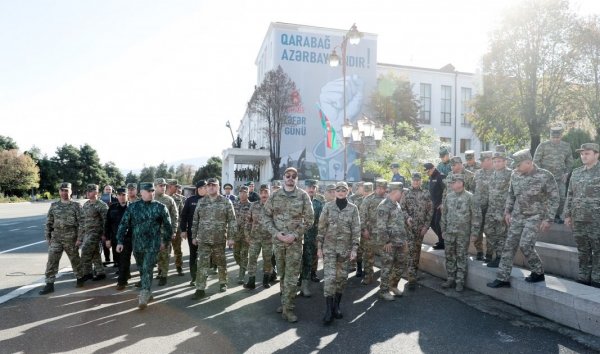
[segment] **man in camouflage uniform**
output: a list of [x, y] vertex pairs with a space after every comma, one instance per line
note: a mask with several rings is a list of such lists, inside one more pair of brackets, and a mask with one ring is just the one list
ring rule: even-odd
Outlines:
[[[316, 193], [318, 186], [318, 181], [313, 179], [307, 179], [305, 182], [305, 190], [310, 197], [314, 212], [314, 224], [306, 229], [303, 242], [302, 261], [302, 268], [300, 276], [301, 295], [305, 297], [309, 297], [312, 295], [309, 286], [312, 272], [313, 260], [318, 260], [313, 258], [315, 255], [317, 247], [318, 223], [319, 217], [323, 208], [323, 204], [320, 200], [316, 198]], [[315, 270], [315, 278], [316, 276], [316, 268]]]
[[239, 199], [233, 203], [236, 219], [236, 231], [233, 237], [234, 244], [233, 249], [234, 260], [239, 267], [238, 277], [237, 280], [238, 284], [243, 284], [247, 265], [248, 263], [248, 258], [249, 244], [246, 237], [247, 231], [250, 225], [246, 222], [249, 212], [250, 214], [251, 203], [248, 198], [248, 194], [249, 188], [246, 186], [241, 186], [239, 192]]
[[365, 196], [364, 183], [366, 182], [362, 181], [359, 181], [354, 184], [356, 187], [355, 193], [348, 197], [349, 201], [354, 204], [358, 207], [360, 207], [360, 205]]
[[246, 237], [249, 241], [249, 256], [247, 268], [249, 280], [244, 286], [246, 289], [255, 289], [255, 281], [257, 266], [258, 256], [262, 249], [263, 259], [263, 288], [271, 288], [269, 283], [272, 270], [272, 264], [271, 260], [273, 252], [273, 243], [272, 236], [269, 231], [264, 228], [264, 207], [270, 195], [268, 185], [262, 184], [259, 191], [260, 200], [252, 204], [246, 220], [248, 227], [246, 230]]
[[[377, 209], [376, 225], [377, 231], [377, 243], [374, 247], [381, 260], [381, 279], [379, 297], [387, 301], [393, 301], [395, 296], [402, 296], [402, 291], [397, 286], [404, 271], [406, 265], [405, 258], [407, 235], [405, 227], [405, 219], [399, 203], [401, 201], [403, 190], [403, 185], [399, 182], [392, 182], [388, 184], [389, 194], [379, 205]], [[390, 294], [391, 290], [394, 295]]]
[[600, 208], [600, 167], [598, 163], [599, 153], [599, 145], [595, 143], [581, 144], [581, 148], [576, 150], [580, 155], [583, 166], [574, 170], [570, 180], [565, 208], [565, 223], [573, 228], [574, 237], [577, 245], [579, 260], [579, 272], [577, 282], [600, 288], [600, 223], [598, 219]]
[[377, 230], [376, 220], [377, 214], [377, 208], [379, 205], [385, 198], [387, 187], [387, 181], [383, 179], [377, 179], [375, 182], [375, 192], [363, 200], [360, 209], [361, 230], [360, 247], [364, 262], [364, 277], [360, 284], [367, 285], [372, 284], [374, 272], [374, 247], [376, 246], [377, 238], [376, 234]]
[[141, 199], [129, 205], [122, 218], [117, 233], [117, 253], [123, 251], [126, 234], [131, 230], [132, 236], [133, 252], [140, 275], [140, 286], [141, 288], [138, 307], [143, 310], [152, 298], [151, 290], [153, 269], [156, 263], [157, 257], [159, 250], [166, 249], [172, 238], [174, 224], [172, 224], [168, 211], [165, 205], [154, 200], [154, 185], [150, 182], [140, 182]]
[[335, 184], [329, 184], [326, 186], [325, 195], [325, 202], [330, 202], [335, 200], [335, 188], [336, 188]]
[[336, 202], [327, 203], [320, 216], [318, 227], [318, 256], [323, 259], [324, 269], [324, 294], [326, 301], [326, 310], [323, 320], [325, 324], [331, 323], [333, 318], [340, 319], [344, 317], [340, 306], [342, 294], [347, 282], [349, 262], [356, 257], [360, 236], [360, 221], [358, 208], [347, 200], [348, 186], [346, 182], [336, 182]]
[[227, 265], [225, 253], [226, 242], [229, 246], [233, 246], [233, 240], [237, 227], [235, 212], [232, 204], [229, 199], [219, 194], [219, 181], [215, 178], [210, 178], [206, 181], [208, 194], [203, 198], [199, 200], [194, 215], [192, 229], [193, 244], [198, 246], [198, 270], [195, 284], [196, 290], [192, 299], [197, 300], [204, 297], [211, 256], [218, 269], [218, 274], [220, 287], [219, 291], [224, 293], [227, 289]]
[[[177, 274], [180, 276], [185, 276], [182, 269], [183, 263], [182, 259], [183, 255], [181, 247], [182, 241], [181, 232], [177, 226], [182, 213], [186, 198], [182, 195], [178, 193], [178, 181], [175, 179], [168, 179], [167, 182], [167, 187], [166, 194], [172, 198], [175, 202], [177, 208], [178, 222], [173, 224], [176, 231], [176, 235], [171, 242], [174, 255], [175, 255], [175, 262]], [[170, 258], [170, 251], [169, 256]]]
[[127, 186], [127, 200], [131, 203], [135, 202], [135, 201], [139, 200], [137, 188], [137, 184], [135, 183], [128, 183]]
[[[172, 242], [177, 238], [176, 227], [179, 223], [179, 209], [174, 199], [165, 193], [167, 183], [165, 178], [156, 178], [154, 182], [155, 194], [155, 200], [165, 205], [169, 213], [172, 225], [176, 225], [172, 229]], [[162, 286], [166, 285], [169, 265], [169, 260], [171, 252], [171, 242], [169, 242], [164, 249], [161, 249], [158, 255], [158, 272], [157, 279], [159, 280], [158, 285]]]
[[70, 199], [71, 195], [71, 183], [63, 182], [59, 187], [60, 200], [51, 204], [50, 208], [47, 214], [47, 218], [45, 230], [45, 237], [49, 246], [48, 251], [48, 258], [45, 275], [45, 279], [46, 285], [38, 294], [43, 295], [54, 292], [54, 283], [63, 251], [66, 253], [69, 259], [74, 273], [77, 278], [77, 287], [82, 287], [84, 283], [79, 254], [76, 244], [78, 233], [81, 221], [81, 208], [80, 204]]
[[463, 164], [465, 169], [469, 171], [474, 173], [478, 170], [482, 168], [480, 162], [476, 161], [475, 156], [475, 151], [473, 150], [468, 150], [466, 151], [465, 152], [465, 158], [466, 162]]
[[300, 272], [302, 257], [302, 239], [305, 231], [314, 224], [314, 212], [310, 198], [306, 192], [297, 187], [298, 172], [295, 168], [291, 167], [285, 170], [284, 175], [285, 181], [283, 189], [274, 192], [265, 205], [265, 228], [270, 232], [274, 239], [274, 249], [281, 278], [280, 284], [281, 290], [281, 307], [277, 309], [288, 322], [297, 322], [297, 317], [294, 313], [295, 306], [294, 302], [297, 291], [297, 282]]
[[480, 153], [481, 169], [476, 170], [474, 178], [475, 188], [473, 196], [476, 206], [479, 208], [481, 216], [481, 226], [477, 237], [474, 243], [476, 250], [476, 260], [482, 261], [483, 260], [487, 263], [492, 262], [493, 249], [488, 245], [486, 248], [485, 259], [484, 260], [483, 242], [483, 231], [485, 226], [488, 203], [489, 187], [494, 172], [492, 159], [493, 155], [493, 151], [484, 151]]
[[[100, 255], [100, 242], [105, 240], [105, 225], [108, 208], [107, 204], [98, 199], [99, 186], [95, 184], [89, 184], [87, 187], [87, 196], [89, 200], [82, 206], [82, 223], [80, 229], [80, 233], [76, 245], [78, 246], [82, 245], [81, 257], [82, 271], [84, 275], [84, 281], [91, 279], [95, 281], [105, 279], [106, 277]], [[93, 275], [92, 264], [95, 272], [95, 276]]]
[[487, 264], [487, 267], [496, 268], [499, 266], [500, 260], [507, 234], [507, 226], [504, 217], [504, 212], [505, 204], [508, 193], [512, 171], [506, 165], [507, 160], [506, 153], [502, 151], [495, 151], [493, 159], [494, 172], [490, 183], [488, 193], [488, 208], [484, 227], [484, 231], [486, 235], [487, 251], [495, 254], [495, 258]]
[[569, 173], [571, 172], [573, 165], [573, 159], [572, 150], [570, 144], [561, 140], [563, 128], [559, 126], [551, 128], [551, 140], [540, 143], [535, 151], [533, 161], [539, 168], [547, 170], [552, 173], [559, 190], [560, 202], [559, 207], [555, 216], [555, 222], [562, 223], [561, 218], [563, 211], [566, 194], [566, 185]]
[[450, 160], [449, 151], [447, 147], [440, 147], [439, 154], [441, 161], [437, 166], [437, 170], [446, 178], [449, 174], [451, 170], [451, 164]]
[[[360, 210], [367, 200], [371, 199], [374, 195], [373, 190], [373, 182], [365, 182], [363, 186], [365, 195], [360, 204], [360, 206], [356, 205]], [[363, 276], [363, 249], [359, 246], [357, 253], [356, 261], [356, 277], [359, 278]]]
[[401, 202], [402, 209], [407, 216], [408, 254], [408, 288], [413, 290], [416, 286], [417, 278], [417, 271], [419, 267], [419, 263], [423, 238], [429, 229], [433, 212], [433, 205], [428, 191], [424, 191], [421, 187], [422, 181], [421, 173], [413, 173], [412, 178], [411, 187], [405, 192]]
[[444, 288], [449, 288], [455, 286], [456, 291], [461, 292], [464, 290], [464, 286], [467, 274], [467, 259], [470, 237], [476, 239], [480, 226], [480, 210], [476, 205], [472, 194], [464, 188], [465, 177], [461, 174], [454, 174], [448, 182], [452, 191], [447, 195], [443, 203], [443, 209], [441, 225], [445, 241], [445, 254], [446, 262], [447, 280], [440, 285]]
[[[273, 272], [272, 270], [270, 281], [273, 282], [277, 281], [277, 274], [276, 261], [274, 249], [273, 251], [271, 261], [273, 268]], [[280, 190], [282, 185], [280, 180], [275, 180], [271, 182], [271, 194], [272, 194], [277, 191]]]
[[548, 171], [540, 168], [534, 163], [529, 150], [525, 149], [513, 154], [513, 167], [515, 171], [511, 176], [509, 191], [505, 206], [505, 220], [509, 227], [508, 234], [503, 251], [499, 269], [497, 275], [497, 279], [487, 285], [493, 288], [510, 287], [509, 280], [513, 264], [513, 259], [518, 247], [520, 248], [527, 261], [532, 274], [524, 279], [531, 283], [545, 281], [542, 263], [535, 249], [535, 244], [539, 233], [548, 230], [556, 214], [560, 199], [557, 185], [552, 174]]
[[461, 174], [464, 178], [464, 188], [472, 194], [475, 190], [475, 174], [465, 169], [462, 160], [460, 156], [455, 156], [450, 159], [451, 170], [444, 181], [447, 187], [444, 191], [444, 197], [451, 191], [448, 187], [448, 181], [452, 180], [452, 176], [456, 174]]

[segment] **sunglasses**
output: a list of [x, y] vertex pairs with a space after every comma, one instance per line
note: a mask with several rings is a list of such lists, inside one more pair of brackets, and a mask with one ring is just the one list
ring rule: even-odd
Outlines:
[[287, 179], [296, 179], [297, 177], [297, 175], [295, 174], [286, 174], [285, 177]]
[[339, 187], [335, 189], [336, 192], [340, 192], [342, 191], [347, 192], [348, 190], [348, 189], [341, 187]]

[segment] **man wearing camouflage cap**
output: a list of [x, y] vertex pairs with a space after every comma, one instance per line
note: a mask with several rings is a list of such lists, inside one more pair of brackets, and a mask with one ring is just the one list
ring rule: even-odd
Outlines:
[[330, 202], [335, 200], [335, 184], [329, 184], [326, 186], [325, 197], [326, 202]]
[[[155, 200], [165, 205], [169, 213], [172, 225], [179, 225], [179, 209], [174, 199], [165, 193], [166, 191], [167, 182], [165, 178], [156, 178], [154, 182], [155, 194]], [[166, 285], [168, 272], [169, 262], [172, 247], [171, 243], [177, 238], [176, 227], [173, 227], [172, 241], [167, 244], [165, 248], [160, 250], [158, 257], [158, 272], [157, 279], [159, 280], [158, 285], [162, 286]]]
[[[310, 297], [311, 295], [310, 287], [309, 287], [311, 278], [313, 262], [313, 258], [316, 254], [317, 246], [318, 224], [319, 218], [323, 209], [324, 204], [321, 200], [316, 198], [316, 193], [318, 186], [318, 181], [313, 179], [307, 179], [305, 182], [305, 190], [310, 197], [314, 212], [314, 224], [305, 230], [302, 254], [302, 268], [300, 276], [301, 295], [305, 297]], [[314, 276], [316, 277], [316, 268]]]
[[357, 187], [355, 193], [348, 197], [349, 201], [356, 205], [358, 207], [360, 207], [360, 205], [365, 196], [364, 183], [366, 182], [362, 181], [360, 181], [353, 184]]
[[249, 242], [248, 238], [246, 237], [248, 229], [250, 226], [247, 222], [248, 217], [252, 203], [249, 201], [248, 196], [249, 188], [246, 186], [241, 186], [239, 192], [239, 199], [233, 203], [236, 219], [236, 231], [232, 238], [234, 242], [233, 251], [234, 259], [239, 268], [237, 281], [239, 285], [244, 283], [245, 274], [248, 262]]
[[476, 171], [474, 177], [475, 189], [473, 193], [473, 197], [476, 205], [479, 208], [481, 216], [481, 225], [479, 233], [474, 243], [476, 250], [476, 260], [484, 260], [488, 263], [492, 261], [493, 248], [488, 246], [485, 253], [485, 260], [484, 258], [483, 235], [483, 231], [485, 224], [488, 206], [489, 188], [494, 171], [492, 157], [493, 159], [493, 151], [484, 151], [480, 153], [481, 168]]
[[[105, 240], [105, 227], [108, 205], [102, 201], [98, 199], [99, 186], [95, 184], [88, 184], [86, 191], [88, 200], [84, 204], [82, 208], [82, 225], [76, 246], [82, 245], [81, 255], [82, 271], [84, 275], [83, 280], [93, 279], [95, 281], [105, 279], [106, 277], [100, 255], [100, 242]], [[95, 276], [93, 275], [92, 264], [94, 268]]]
[[[462, 174], [464, 177], [464, 186], [467, 191], [473, 193], [475, 189], [475, 184], [474, 173], [471, 172], [465, 169], [462, 160], [460, 156], [455, 156], [450, 159], [451, 169], [444, 182], [448, 187], [448, 181], [452, 179], [453, 174]], [[447, 187], [444, 191], [444, 196], [446, 196], [451, 190]]]
[[381, 202], [385, 199], [387, 188], [387, 181], [383, 179], [377, 179], [375, 182], [375, 192], [364, 199], [359, 210], [360, 214], [361, 230], [360, 247], [363, 259], [364, 271], [364, 277], [360, 284], [367, 285], [372, 284], [374, 272], [374, 254], [375, 250], [374, 249], [377, 239], [376, 234], [377, 230], [376, 226], [377, 208]]
[[556, 126], [550, 128], [550, 133], [551, 137], [549, 141], [545, 141], [539, 144], [536, 150], [532, 161], [540, 168], [547, 170], [552, 173], [557, 184], [559, 192], [560, 200], [559, 207], [555, 216], [555, 222], [562, 223], [561, 218], [563, 211], [566, 194], [566, 185], [569, 173], [572, 171], [573, 161], [572, 149], [569, 143], [561, 140], [563, 130], [563, 126]]
[[437, 169], [440, 173], [444, 175], [445, 179], [451, 171], [451, 166], [449, 152], [448, 148], [444, 146], [442, 146], [439, 150], [439, 156], [441, 160], [439, 164], [437, 165]]
[[262, 184], [259, 191], [260, 201], [252, 204], [246, 220], [248, 227], [246, 230], [247, 239], [249, 239], [249, 252], [247, 269], [248, 273], [248, 282], [243, 286], [248, 289], [255, 289], [257, 262], [259, 254], [262, 252], [263, 262], [263, 288], [270, 288], [270, 277], [272, 270], [272, 265], [273, 243], [272, 236], [269, 231], [264, 228], [264, 207], [270, 195], [269, 188], [267, 184]]
[[412, 173], [412, 179], [411, 186], [404, 195], [401, 202], [401, 206], [407, 217], [408, 255], [408, 286], [410, 290], [416, 288], [417, 272], [419, 265], [422, 242], [425, 235], [429, 229], [433, 212], [433, 206], [429, 192], [425, 191], [421, 188], [422, 182], [422, 178], [420, 173]]
[[138, 200], [139, 200], [138, 192], [136, 183], [128, 183], [127, 186], [127, 198], [130, 204], [131, 203], [132, 203]]
[[[178, 219], [180, 219], [186, 199], [183, 195], [178, 193], [178, 187], [179, 185], [177, 179], [167, 179], [167, 185], [166, 194], [173, 198], [177, 207], [178, 215]], [[172, 239], [172, 247], [175, 258], [175, 264], [177, 273], [180, 277], [184, 275], [182, 268], [183, 264], [183, 255], [181, 247], [182, 240], [181, 233], [178, 227], [175, 227], [176, 232], [176, 236]], [[179, 225], [179, 220], [178, 223], [173, 225]], [[170, 252], [169, 255], [170, 258]]]
[[464, 164], [464, 168], [469, 171], [474, 173], [478, 170], [482, 168], [480, 162], [476, 161], [475, 156], [475, 151], [473, 150], [468, 150], [466, 151], [465, 152], [465, 158], [466, 162]]
[[45, 286], [38, 294], [43, 295], [54, 292], [54, 284], [60, 261], [63, 251], [67, 254], [74, 273], [77, 278], [77, 287], [82, 287], [84, 283], [79, 254], [76, 244], [78, 234], [78, 230], [81, 226], [81, 205], [77, 202], [71, 200], [71, 183], [64, 182], [59, 185], [60, 200], [51, 204], [47, 214], [47, 219], [45, 227], [45, 237], [49, 246], [48, 251], [48, 258], [45, 275]]
[[512, 170], [506, 166], [507, 160], [506, 152], [501, 151], [495, 151], [493, 159], [494, 172], [489, 185], [488, 198], [488, 208], [484, 227], [484, 231], [486, 235], [487, 251], [495, 254], [495, 258], [486, 266], [492, 268], [497, 268], [499, 265], [505, 242], [507, 235], [507, 225], [505, 221], [504, 214], [505, 204], [508, 194]]
[[535, 249], [535, 244], [539, 233], [549, 229], [558, 208], [560, 199], [557, 185], [552, 174], [547, 170], [539, 168], [534, 162], [529, 150], [525, 149], [517, 152], [513, 156], [513, 167], [516, 171], [511, 176], [509, 191], [505, 206], [505, 220], [509, 227], [508, 235], [504, 247], [496, 280], [486, 285], [493, 288], [510, 287], [509, 281], [513, 263], [513, 259], [517, 249], [520, 248], [528, 263], [531, 273], [525, 280], [533, 283], [545, 280], [542, 263]]
[[576, 150], [580, 155], [583, 166], [574, 170], [570, 180], [565, 208], [565, 223], [573, 228], [574, 237], [577, 245], [579, 261], [579, 270], [577, 282], [600, 288], [600, 225], [598, 215], [600, 204], [600, 167], [598, 163], [599, 153], [599, 145], [595, 143], [581, 144], [581, 148]]

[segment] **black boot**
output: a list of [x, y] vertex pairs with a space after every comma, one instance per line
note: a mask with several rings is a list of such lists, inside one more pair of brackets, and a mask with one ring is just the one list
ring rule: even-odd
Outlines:
[[500, 259], [501, 261], [500, 257], [496, 257], [494, 260], [487, 264], [487, 267], [493, 268], [497, 268], [499, 267]]
[[532, 272], [529, 276], [525, 278], [525, 281], [530, 283], [534, 283], [538, 282], [545, 281], [545, 277], [543, 273], [540, 274]]
[[45, 295], [54, 292], [54, 283], [46, 283], [45, 287], [38, 293], [41, 295]]
[[363, 272], [362, 261], [357, 261], [357, 269], [355, 277], [360, 278], [363, 276]]
[[244, 286], [244, 288], [249, 289], [255, 289], [255, 276], [250, 276], [248, 281]]
[[341, 319], [343, 318], [343, 314], [340, 307], [340, 303], [342, 295], [341, 293], [336, 293], [335, 296], [333, 311], [333, 314], [336, 319]]
[[326, 310], [323, 319], [324, 324], [328, 325], [329, 324], [333, 321], [333, 313], [334, 301], [333, 297], [329, 297], [324, 298], [326, 299]]
[[278, 280], [278, 276], [276, 271], [274, 270], [273, 270], [270, 276], [270, 282], [276, 282]]
[[266, 288], [270, 288], [269, 279], [270, 281], [270, 274], [264, 274], [263, 277], [263, 288], [268, 289]]

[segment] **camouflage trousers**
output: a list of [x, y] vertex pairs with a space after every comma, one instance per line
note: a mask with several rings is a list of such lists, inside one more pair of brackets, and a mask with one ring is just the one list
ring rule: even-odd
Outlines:
[[363, 261], [364, 277], [368, 279], [372, 279], [374, 274], [374, 269], [375, 257], [374, 250], [373, 246], [374, 242], [371, 235], [371, 238], [368, 239], [364, 237], [361, 237], [359, 247], [359, 249], [362, 254], [361, 259], [359, 259], [357, 255], [357, 260]]
[[559, 206], [556, 213], [558, 216], [562, 216], [565, 203], [566, 200], [567, 186], [565, 182], [563, 182], [561, 176], [557, 177], [559, 178], [555, 177], [555, 180], [557, 184], [559, 192], [560, 199]]
[[421, 253], [422, 244], [424, 237], [421, 233], [422, 226], [417, 226], [408, 228], [408, 280], [411, 281], [416, 281], [417, 276], [417, 272], [419, 268], [420, 257]]
[[208, 273], [210, 266], [210, 261], [212, 256], [212, 261], [217, 265], [218, 271], [219, 284], [227, 284], [227, 267], [225, 251], [225, 244], [222, 243], [216, 244], [198, 243], [197, 275], [196, 273], [196, 290], [205, 290]]
[[168, 273], [170, 255], [172, 247], [171, 243], [167, 244], [169, 245], [166, 245], [164, 250], [159, 251], [157, 263], [158, 269], [159, 274], [163, 277], [167, 277]]
[[400, 280], [401, 276], [404, 272], [406, 267], [406, 245], [398, 246], [393, 246], [391, 252], [387, 252], [383, 249], [384, 245], [380, 243], [376, 245], [374, 245], [376, 251], [375, 253], [380, 257], [381, 263], [381, 274], [380, 291], [383, 292], [389, 291], [389, 289], [396, 286]]
[[182, 237], [181, 239], [180, 231], [177, 231], [176, 238], [171, 241], [171, 243], [173, 251], [175, 258], [175, 266], [178, 267], [182, 267], [183, 265], [183, 261], [182, 259], [183, 255], [181, 246], [182, 242]]
[[281, 305], [282, 304], [283, 309], [294, 310], [295, 306], [295, 298], [298, 291], [297, 282], [301, 270], [302, 254], [302, 244], [297, 241], [288, 245], [277, 241], [274, 245], [274, 251], [280, 279]]
[[495, 254], [497, 258], [501, 257], [507, 235], [507, 226], [504, 220], [486, 220], [484, 231], [486, 236], [487, 252], [490, 256]]
[[539, 217], [532, 217], [528, 219], [521, 219], [513, 217], [509, 228], [502, 255], [497, 275], [498, 280], [505, 281], [509, 280], [513, 265], [514, 255], [519, 247], [527, 260], [528, 266], [532, 272], [540, 274], [544, 273], [541, 260], [535, 249], [535, 244], [539, 233], [539, 229], [541, 222]]
[[459, 283], [464, 284], [467, 276], [468, 252], [468, 248], [470, 240], [470, 235], [463, 233], [444, 233], [445, 247], [445, 259], [447, 275], [447, 279], [452, 279]]
[[136, 263], [140, 274], [141, 290], [150, 291], [152, 283], [153, 271], [154, 266], [155, 266], [158, 253], [157, 251], [145, 251], [141, 252], [133, 252]]
[[339, 254], [328, 250], [324, 250], [323, 260], [324, 278], [324, 297], [331, 297], [338, 293], [342, 293], [346, 286], [348, 276], [349, 260], [349, 254]]
[[266, 235], [261, 238], [255, 240], [251, 240], [249, 250], [248, 262], [247, 266], [248, 276], [256, 276], [257, 266], [258, 260], [258, 256], [262, 250], [263, 266], [263, 274], [271, 274], [273, 268], [271, 260], [273, 252], [273, 244], [271, 235]]
[[302, 255], [302, 260], [301, 279], [310, 279], [311, 271], [312, 273], [313, 262], [316, 258], [314, 256], [316, 252], [316, 235], [308, 234], [308, 233], [304, 235]]
[[234, 259], [236, 263], [241, 268], [245, 270], [248, 264], [249, 252], [249, 243], [243, 238], [238, 239], [240, 240], [235, 240], [233, 248], [233, 253]]
[[600, 226], [598, 222], [593, 222], [589, 223], [585, 222], [574, 222], [573, 233], [577, 245], [579, 261], [579, 267], [578, 280], [588, 282], [600, 283]]
[[81, 278], [83, 276], [78, 248], [75, 244], [77, 237], [76, 233], [70, 234], [57, 235], [57, 232], [53, 232], [53, 237], [51, 238], [48, 250], [48, 258], [45, 275], [46, 279], [46, 283], [54, 283], [63, 251], [66, 253], [69, 259], [74, 273], [77, 278]]
[[104, 268], [101, 260], [100, 249], [100, 238], [101, 238], [99, 234], [86, 234], [84, 236], [82, 248], [81, 253], [81, 257], [82, 271], [84, 275], [91, 274], [92, 272], [92, 264], [96, 275], [104, 273]]
[[[480, 231], [475, 241], [474, 242], [474, 246], [477, 252], [484, 252], [483, 242], [484, 238], [484, 233], [485, 223], [487, 222], [486, 218], [487, 212], [487, 208], [483, 209], [482, 207], [481, 214], [481, 224]], [[486, 255], [491, 257], [492, 253], [492, 249], [488, 246], [486, 244], [486, 252], [485, 250]], [[487, 235], [486, 233], [486, 237], [487, 239]]]

